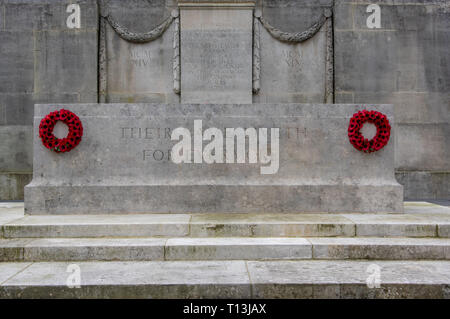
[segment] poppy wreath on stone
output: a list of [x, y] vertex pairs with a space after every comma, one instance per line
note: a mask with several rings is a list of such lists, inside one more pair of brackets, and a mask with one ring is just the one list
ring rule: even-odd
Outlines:
[[[62, 152], [68, 152], [77, 146], [81, 141], [83, 133], [83, 127], [79, 117], [75, 114], [67, 110], [62, 109], [60, 110], [51, 112], [42, 119], [39, 126], [39, 135], [42, 141], [43, 145], [47, 148], [59, 153]], [[64, 122], [68, 127], [68, 135], [64, 138], [60, 139], [54, 136], [53, 131], [55, 125], [57, 121]]]
[[[361, 110], [354, 114], [350, 121], [348, 129], [348, 135], [350, 143], [358, 150], [368, 153], [377, 151], [383, 148], [388, 143], [390, 136], [391, 127], [386, 115], [376, 111]], [[370, 141], [362, 135], [360, 131], [363, 126], [366, 122], [375, 124], [377, 130], [375, 136]]]

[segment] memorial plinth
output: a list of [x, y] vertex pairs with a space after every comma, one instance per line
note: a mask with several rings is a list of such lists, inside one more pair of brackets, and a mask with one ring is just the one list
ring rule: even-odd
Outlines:
[[[161, 213], [268, 212], [274, 213], [319, 212], [402, 212], [403, 188], [394, 178], [394, 122], [392, 105], [262, 104], [237, 105], [217, 104], [77, 104], [57, 105], [35, 105], [33, 181], [25, 187], [25, 208], [27, 214], [97, 214], [157, 212]], [[393, 128], [390, 142], [380, 151], [368, 154], [356, 150], [349, 142], [347, 132], [349, 120], [355, 112], [362, 109], [378, 110], [387, 115]], [[77, 114], [83, 123], [84, 133], [81, 143], [69, 153], [56, 153], [44, 147], [39, 137], [39, 123], [45, 115], [58, 108], [65, 108]], [[227, 128], [256, 131], [258, 152], [254, 153], [250, 147], [250, 137], [245, 138], [243, 162], [237, 154], [231, 163], [227, 160]], [[176, 128], [184, 128], [189, 134], [190, 162], [174, 163], [173, 148], [180, 140], [170, 140]], [[222, 147], [222, 154], [217, 150], [209, 154], [217, 160], [213, 164], [206, 154], [211, 140], [211, 130], [222, 136], [215, 141]], [[277, 148], [275, 134], [267, 133], [267, 144], [261, 144], [264, 128], [269, 132], [276, 128], [279, 133], [279, 144]], [[272, 156], [270, 161], [265, 161], [261, 155], [262, 149]], [[242, 143], [233, 137], [237, 153]], [[264, 168], [272, 167], [271, 171], [263, 173]], [[275, 154], [278, 149], [278, 161]]]

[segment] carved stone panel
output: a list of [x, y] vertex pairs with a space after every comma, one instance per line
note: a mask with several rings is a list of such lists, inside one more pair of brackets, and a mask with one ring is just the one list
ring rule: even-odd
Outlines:
[[303, 43], [283, 43], [273, 38], [264, 28], [260, 28], [261, 63], [260, 90], [259, 94], [254, 96], [255, 102], [282, 102], [286, 103], [293, 102], [299, 103], [324, 102], [326, 73], [326, 42], [325, 25], [320, 32]]
[[[102, 58], [100, 58], [100, 85], [101, 97], [103, 92], [107, 97], [100, 101], [110, 102], [162, 102], [179, 103], [179, 96], [173, 92], [173, 78], [172, 74], [173, 62], [173, 46], [174, 24], [170, 13], [174, 7], [170, 1], [160, 0], [139, 1], [135, 0], [130, 1], [110, 0], [101, 3], [102, 26], [100, 33], [104, 32], [106, 39], [99, 47], [101, 52], [103, 43], [106, 48], [104, 57], [106, 66], [102, 64]], [[131, 39], [133, 35], [143, 41], [135, 41]]]
[[253, 18], [252, 7], [228, 7], [224, 8], [210, 7], [181, 7], [180, 15], [181, 21], [181, 103], [252, 103], [252, 32]]
[[[328, 96], [332, 87], [329, 77], [332, 72], [332, 68], [327, 61], [327, 57], [330, 53], [328, 46], [333, 38], [327, 39], [327, 29], [332, 27], [329, 19], [324, 20], [329, 14], [332, 1], [316, 1], [304, 0], [300, 1], [286, 0], [275, 1], [271, 0], [263, 0], [261, 10], [262, 19], [272, 27], [276, 29], [277, 36], [272, 35], [268, 32], [267, 28], [260, 24], [260, 74], [259, 93], [254, 95], [253, 102], [260, 103], [280, 102], [285, 103], [307, 103], [320, 102], [332, 103], [332, 97]], [[306, 40], [302, 40], [300, 35], [306, 34], [310, 31], [315, 29], [314, 26], [321, 26], [317, 33], [305, 36]], [[292, 36], [289, 41], [283, 39], [289, 32]], [[286, 33], [281, 35], [277, 33]]]
[[173, 52], [173, 23], [162, 36], [155, 40], [147, 43], [132, 43], [121, 39], [108, 24], [107, 26], [107, 92], [108, 102], [178, 102], [180, 97], [173, 92], [172, 66]]

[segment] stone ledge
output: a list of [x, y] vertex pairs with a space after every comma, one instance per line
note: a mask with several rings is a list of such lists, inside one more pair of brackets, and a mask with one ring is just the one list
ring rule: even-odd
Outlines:
[[150, 237], [146, 238], [30, 238], [0, 239], [0, 262], [92, 261], [151, 261], [164, 260], [168, 261], [181, 260], [301, 260], [305, 259], [326, 260], [450, 260], [450, 239], [432, 238], [331, 238], [327, 237], [307, 238], [255, 238], [243, 237], [221, 238], [161, 238]]
[[22, 203], [0, 202], [0, 237], [13, 238], [31, 237], [35, 238], [58, 237], [147, 237], [158, 236], [167, 237], [321, 237], [353, 237], [357, 236], [414, 237], [433, 237], [450, 238], [450, 207], [442, 206], [425, 202], [405, 202], [405, 214], [359, 213], [347, 214], [331, 213], [297, 213], [293, 214], [275, 213], [271, 214], [253, 213], [238, 213], [166, 214], [59, 215], [34, 215], [24, 216]]
[[109, 214], [132, 213], [201, 213], [215, 212], [228, 213], [284, 213], [307, 212], [331, 212], [335, 213], [352, 212], [372, 213], [376, 212], [399, 213], [403, 212], [402, 197], [403, 193], [402, 186], [393, 184], [377, 185], [287, 185], [206, 185], [138, 185], [126, 186], [116, 185], [53, 186], [44, 186], [33, 182], [25, 187], [25, 212], [30, 215], [41, 214]]
[[[210, 261], [132, 262], [78, 262], [81, 272], [81, 287], [77, 289], [67, 288], [67, 266], [72, 263], [57, 262], [49, 263], [0, 263], [0, 298], [103, 298], [449, 298], [448, 291], [450, 284], [450, 262], [446, 261], [376, 261]], [[379, 266], [381, 273], [381, 288], [368, 288], [366, 282], [368, 274], [367, 270], [370, 265]]]
[[185, 9], [194, 8], [234, 8], [232, 9], [239, 8], [254, 8], [256, 0], [198, 0], [178, 0], [178, 7]]

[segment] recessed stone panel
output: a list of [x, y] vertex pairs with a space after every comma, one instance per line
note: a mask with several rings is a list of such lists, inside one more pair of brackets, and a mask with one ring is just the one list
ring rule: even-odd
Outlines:
[[222, 8], [208, 7], [181, 7], [181, 103], [252, 103], [252, 36], [253, 12], [251, 8], [233, 7]]

